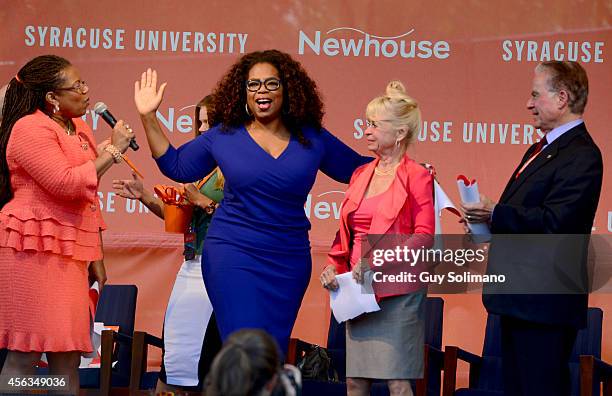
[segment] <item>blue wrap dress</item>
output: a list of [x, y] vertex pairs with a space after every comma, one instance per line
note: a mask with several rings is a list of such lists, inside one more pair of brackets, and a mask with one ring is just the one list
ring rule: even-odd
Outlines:
[[215, 312], [222, 340], [234, 331], [243, 328], [262, 328], [274, 336], [284, 353], [311, 275], [311, 261], [309, 235], [310, 223], [304, 211], [304, 205], [319, 170], [338, 181], [348, 183], [353, 172], [357, 167], [371, 160], [356, 153], [326, 130], [305, 127], [302, 131], [309, 144], [305, 146], [292, 135], [288, 145], [278, 158], [273, 157], [254, 141], [244, 126], [224, 129], [217, 126], [177, 149], [171, 146], [157, 161], [159, 168], [167, 177], [180, 182], [190, 182], [201, 179], [218, 165], [226, 178], [223, 200], [210, 224], [202, 255], [202, 271], [206, 288]]

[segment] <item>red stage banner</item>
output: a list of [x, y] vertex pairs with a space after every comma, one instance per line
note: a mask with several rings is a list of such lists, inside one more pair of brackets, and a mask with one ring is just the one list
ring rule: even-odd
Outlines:
[[[8, 82], [22, 65], [37, 55], [51, 53], [67, 57], [79, 70], [90, 88], [91, 103], [104, 100], [115, 115], [133, 126], [142, 150], [127, 153], [145, 177], [145, 187], [173, 183], [160, 174], [150, 155], [133, 101], [133, 85], [145, 69], [152, 66], [169, 86], [157, 116], [175, 147], [193, 138], [194, 105], [211, 90], [228, 67], [246, 52], [275, 48], [289, 53], [303, 65], [322, 91], [326, 110], [324, 124], [332, 133], [364, 155], [365, 105], [382, 92], [390, 79], [400, 79], [422, 106], [423, 128], [409, 155], [435, 166], [441, 184], [454, 202], [459, 203], [455, 180], [458, 173], [477, 177], [481, 192], [496, 200], [524, 152], [542, 134], [532, 126], [526, 102], [529, 97], [534, 66], [545, 60], [577, 60], [586, 68], [591, 84], [584, 122], [604, 155], [604, 182], [593, 233], [612, 234], [612, 191], [608, 153], [612, 152], [610, 105], [612, 98], [611, 10], [609, 1], [590, 0], [574, 3], [549, 0], [522, 2], [429, 1], [425, 2], [344, 0], [291, 1], [180, 1], [131, 2], [112, 0], [98, 2], [25, 0], [20, 2], [3, 0], [0, 9], [0, 85]], [[128, 166], [115, 166], [102, 178], [98, 197], [108, 229], [105, 234], [106, 259], [110, 283], [135, 283], [139, 288], [137, 328], [160, 335], [164, 309], [181, 260], [182, 237], [164, 232], [164, 224], [139, 203], [118, 197], [111, 188], [113, 178], [131, 178]], [[320, 174], [303, 208], [312, 224], [313, 274], [293, 335], [313, 342], [325, 343], [329, 312], [327, 295], [317, 280], [336, 229], [345, 187]], [[473, 351], [480, 351], [486, 314], [477, 295], [445, 295], [444, 343], [464, 346]], [[612, 300], [609, 294], [592, 295], [591, 304], [606, 310], [604, 334], [612, 333]], [[110, 129], [90, 108], [84, 117], [99, 141], [109, 136]], [[454, 215], [447, 215], [441, 220], [445, 233], [462, 233]], [[604, 339], [604, 358], [612, 361], [612, 338]]]

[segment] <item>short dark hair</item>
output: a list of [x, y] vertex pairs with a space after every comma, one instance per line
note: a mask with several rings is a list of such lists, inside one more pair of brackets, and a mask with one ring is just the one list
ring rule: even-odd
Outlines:
[[44, 111], [47, 105], [46, 98], [47, 93], [61, 87], [65, 82], [63, 71], [71, 65], [69, 61], [61, 57], [53, 55], [43, 55], [35, 58], [26, 63], [11, 80], [5, 95], [2, 121], [0, 125], [0, 209], [13, 197], [10, 185], [10, 178], [6, 156], [6, 150], [13, 126], [19, 119], [38, 110]]
[[205, 392], [207, 396], [234, 396], [257, 395], [264, 387], [280, 370], [280, 354], [278, 346], [274, 338], [264, 331], [259, 329], [243, 329], [235, 332], [230, 335], [213, 361], [210, 372], [207, 378]]
[[568, 93], [569, 97], [568, 105], [572, 113], [577, 114], [583, 114], [588, 100], [588, 78], [585, 70], [578, 62], [570, 61], [547, 61], [538, 65], [538, 70], [549, 72], [549, 78], [548, 82], [550, 91], [558, 92], [563, 89]]

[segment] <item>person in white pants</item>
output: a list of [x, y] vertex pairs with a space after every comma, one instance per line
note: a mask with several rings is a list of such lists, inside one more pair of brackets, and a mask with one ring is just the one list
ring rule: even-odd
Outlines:
[[[218, 168], [198, 183], [184, 184], [184, 195], [194, 206], [193, 218], [185, 235], [184, 261], [177, 275], [165, 314], [163, 336], [164, 345], [161, 372], [157, 383], [156, 392], [201, 390], [202, 382], [210, 367], [212, 360], [221, 347], [221, 341], [214, 316], [213, 309], [203, 281], [201, 267], [201, 250], [208, 226], [218, 203], [222, 200], [224, 179]], [[134, 174], [132, 180], [113, 180], [113, 186], [117, 194], [125, 198], [138, 199], [158, 217], [164, 219], [164, 202], [144, 187], [142, 181]], [[207, 111], [206, 107], [211, 103], [209, 95], [196, 104], [196, 137], [209, 128]]]

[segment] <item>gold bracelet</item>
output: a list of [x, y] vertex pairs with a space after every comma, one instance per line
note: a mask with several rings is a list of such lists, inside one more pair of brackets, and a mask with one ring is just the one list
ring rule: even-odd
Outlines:
[[118, 148], [111, 144], [108, 144], [104, 149], [104, 150], [112, 155], [113, 159], [114, 162], [117, 163], [121, 162], [122, 158], [121, 152], [118, 149]]

